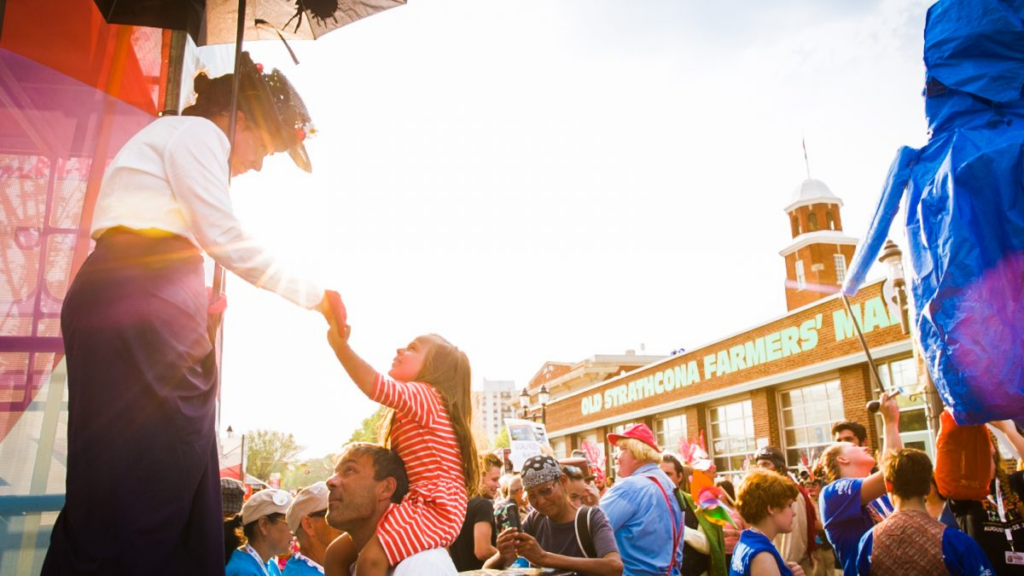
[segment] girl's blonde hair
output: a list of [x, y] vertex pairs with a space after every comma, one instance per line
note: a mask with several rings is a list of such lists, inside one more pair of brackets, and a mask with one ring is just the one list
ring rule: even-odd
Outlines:
[[841, 478], [841, 468], [838, 459], [842, 454], [845, 443], [837, 443], [828, 447], [819, 457], [812, 471], [815, 478], [821, 479], [823, 486], [831, 483]]
[[[430, 334], [420, 338], [428, 342], [422, 368], [415, 381], [429, 384], [440, 392], [455, 435], [458, 442], [467, 494], [475, 494], [481, 479], [477, 449], [470, 427], [472, 418], [471, 383], [471, 370], [467, 355], [442, 337], [435, 334]], [[382, 421], [380, 440], [383, 446], [390, 448], [394, 411], [389, 409], [389, 413]]]

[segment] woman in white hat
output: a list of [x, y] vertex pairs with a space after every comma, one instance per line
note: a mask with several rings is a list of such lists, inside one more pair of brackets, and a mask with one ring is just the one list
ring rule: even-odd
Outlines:
[[312, 130], [308, 113], [297, 92], [279, 71], [265, 73], [243, 52], [234, 146], [229, 141], [233, 75], [196, 78], [197, 101], [180, 115], [156, 119], [127, 142], [108, 167], [99, 191], [90, 234], [97, 244], [75, 278], [63, 304], [61, 322], [68, 372], [68, 449], [65, 505], [55, 524], [42, 574], [112, 574], [221, 576], [224, 564], [216, 421], [218, 388], [217, 357], [208, 332], [208, 303], [204, 275], [204, 252], [245, 280], [275, 292], [307, 309], [323, 309], [324, 289], [285, 270], [247, 234], [232, 211], [228, 177], [261, 168], [265, 155], [287, 151], [302, 169], [311, 169], [302, 139]]
[[287, 553], [293, 535], [286, 520], [286, 514], [292, 501], [291, 495], [281, 490], [269, 489], [254, 494], [244, 505], [238, 519], [239, 528], [235, 534], [238, 546], [231, 555], [226, 567], [226, 576], [280, 576], [281, 572], [277, 563], [277, 556]]

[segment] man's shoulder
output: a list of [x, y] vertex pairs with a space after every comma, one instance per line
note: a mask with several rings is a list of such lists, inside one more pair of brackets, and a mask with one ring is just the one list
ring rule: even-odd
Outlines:
[[597, 526], [603, 524], [608, 524], [609, 520], [607, 516], [603, 510], [598, 506], [594, 506], [589, 509], [590, 516], [590, 521], [592, 526]]
[[671, 480], [657, 466], [652, 469], [639, 470], [630, 476], [619, 481], [611, 488], [614, 489], [621, 486], [621, 490], [634, 493], [649, 491], [653, 493], [662, 493], [658, 488], [672, 487]]
[[[664, 497], [661, 490], [666, 490], [672, 508], [679, 508], [678, 501], [667, 492], [666, 483], [670, 489], [672, 485], [667, 476], [659, 479], [655, 473], [646, 470], [634, 472], [631, 476], [619, 480], [610, 488], [600, 502], [606, 507], [606, 515], [616, 504], [625, 504], [628, 508], [638, 510], [645, 510], [656, 505], [664, 507]], [[657, 473], [661, 471], [655, 467]]]
[[434, 548], [413, 555], [400, 562], [393, 571], [391, 576], [454, 576], [458, 573], [448, 552], [442, 548]]

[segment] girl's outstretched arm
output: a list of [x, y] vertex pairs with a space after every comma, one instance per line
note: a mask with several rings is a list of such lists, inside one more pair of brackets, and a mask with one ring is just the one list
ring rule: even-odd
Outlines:
[[324, 315], [330, 325], [330, 329], [327, 335], [329, 343], [346, 371], [361, 391], [369, 397], [373, 395], [375, 383], [378, 374], [369, 364], [356, 354], [349, 345], [349, 339], [351, 332], [351, 328], [347, 323], [343, 325], [338, 324], [337, 317], [332, 310], [324, 310]]

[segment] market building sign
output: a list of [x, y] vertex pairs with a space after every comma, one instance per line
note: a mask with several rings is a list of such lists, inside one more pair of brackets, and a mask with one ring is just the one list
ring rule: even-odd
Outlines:
[[823, 337], [827, 343], [837, 343], [857, 338], [854, 323], [854, 315], [866, 336], [876, 330], [900, 324], [899, 320], [891, 314], [880, 295], [864, 301], [863, 307], [859, 304], [852, 305], [853, 317], [843, 308], [832, 311], [831, 315], [819, 313], [809, 319], [730, 346], [689, 354], [677, 364], [615, 386], [583, 396], [580, 402], [582, 416], [586, 416], [626, 405], [654, 396], [660, 396], [697, 383], [743, 372], [754, 367], [778, 362], [785, 358], [802, 355], [816, 349]]

